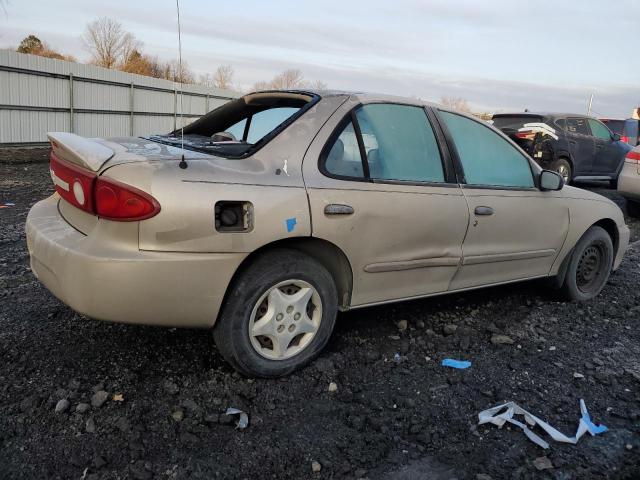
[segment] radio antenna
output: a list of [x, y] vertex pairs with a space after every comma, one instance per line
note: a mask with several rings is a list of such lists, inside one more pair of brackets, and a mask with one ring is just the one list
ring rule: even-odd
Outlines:
[[178, 71], [176, 80], [178, 80], [180, 85], [180, 119], [181, 141], [181, 146], [182, 154], [179, 166], [182, 170], [187, 168], [187, 164], [185, 160], [184, 149], [184, 136], [183, 107], [183, 97], [182, 76], [183, 72], [182, 63], [181, 35], [180, 14], [179, 0], [176, 0], [177, 17], [178, 35]]

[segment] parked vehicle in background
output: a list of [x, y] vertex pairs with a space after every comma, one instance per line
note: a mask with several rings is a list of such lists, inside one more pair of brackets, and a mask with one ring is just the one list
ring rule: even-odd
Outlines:
[[502, 132], [473, 117], [415, 99], [339, 92], [271, 91], [252, 93], [219, 107], [184, 128], [184, 149], [180, 132], [143, 138], [88, 139], [69, 133], [51, 133], [51, 174], [57, 193], [33, 206], [25, 224], [32, 271], [60, 300], [89, 317], [112, 321], [188, 327], [211, 327], [220, 352], [237, 370], [247, 375], [269, 377], [286, 375], [318, 355], [332, 333], [338, 311], [537, 278], [547, 278], [571, 300], [589, 300], [598, 294], [622, 259], [630, 236], [621, 211], [613, 202], [597, 194], [563, 185], [561, 175], [541, 168]]
[[621, 141], [620, 136], [612, 132], [599, 120], [582, 115], [568, 114], [524, 113], [495, 114], [492, 119], [494, 126], [500, 129], [517, 143], [542, 167], [560, 173], [567, 184], [575, 181], [608, 180], [614, 188], [626, 154], [630, 149], [629, 145]]
[[627, 198], [628, 202], [628, 208], [633, 215], [638, 215], [640, 212], [640, 144], [630, 151], [625, 158], [624, 164], [619, 177], [618, 190], [621, 194]]
[[630, 118], [625, 120], [617, 119], [599, 119], [614, 133], [620, 135], [622, 141], [634, 147], [640, 144], [640, 120]]

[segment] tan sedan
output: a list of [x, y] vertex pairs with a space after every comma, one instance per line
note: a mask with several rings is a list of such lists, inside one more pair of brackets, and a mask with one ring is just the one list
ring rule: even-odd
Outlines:
[[619, 266], [630, 235], [618, 206], [601, 196], [564, 185], [558, 173], [543, 171], [505, 135], [479, 119], [414, 99], [335, 92], [256, 92], [221, 106], [178, 132], [146, 138], [85, 139], [69, 133], [51, 133], [51, 174], [57, 193], [33, 206], [26, 223], [27, 238], [33, 272], [61, 300], [79, 312], [93, 318], [111, 321], [187, 327], [211, 327], [220, 352], [243, 374], [269, 377], [287, 374], [317, 355], [331, 336], [337, 311], [549, 276], [570, 300], [589, 300], [601, 291], [611, 270]]
[[629, 206], [633, 209], [640, 211], [640, 145], [628, 152], [618, 179], [618, 191], [633, 203]]

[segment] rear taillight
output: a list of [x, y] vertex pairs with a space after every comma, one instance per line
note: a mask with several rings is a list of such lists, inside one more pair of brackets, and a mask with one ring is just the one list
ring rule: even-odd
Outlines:
[[50, 158], [50, 174], [56, 190], [59, 195], [74, 206], [90, 213], [94, 213], [93, 204], [93, 189], [96, 178], [96, 175], [69, 163], [62, 161], [52, 152]]
[[96, 180], [95, 187], [95, 211], [98, 216], [108, 219], [118, 221], [137, 221], [147, 219], [156, 215], [160, 210], [160, 205], [152, 196], [134, 187], [109, 179], [100, 177]]
[[132, 186], [110, 179], [102, 177], [67, 162], [61, 160], [52, 152], [50, 158], [50, 173], [57, 193], [65, 200], [74, 206], [87, 212], [109, 220], [118, 221], [137, 221], [154, 217], [160, 210], [160, 205], [152, 196]]
[[629, 141], [629, 137], [627, 136], [621, 136], [620, 140], [625, 143], [630, 143]]
[[631, 151], [627, 154], [626, 159], [627, 161], [631, 161], [633, 163], [640, 163], [640, 151]]

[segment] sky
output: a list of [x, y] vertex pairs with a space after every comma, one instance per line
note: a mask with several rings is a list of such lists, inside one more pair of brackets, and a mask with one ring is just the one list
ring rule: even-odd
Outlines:
[[[245, 89], [288, 68], [299, 68], [308, 80], [322, 80], [329, 88], [415, 96], [438, 102], [442, 96], [465, 98], [475, 111], [545, 111], [586, 113], [590, 94], [594, 94], [592, 112], [599, 117], [629, 117], [633, 108], [640, 105], [640, 0], [519, 0], [338, 0], [308, 1], [262, 0], [232, 1], [180, 0], [183, 59], [196, 74], [213, 73], [221, 63], [233, 66], [237, 85]], [[177, 59], [177, 29], [175, 0], [7, 0], [6, 13], [0, 9], [0, 48], [16, 47], [23, 37], [33, 33], [55, 49], [85, 62], [90, 58], [79, 39], [87, 23], [101, 16], [113, 17], [145, 44], [143, 50], [164, 60]]]

